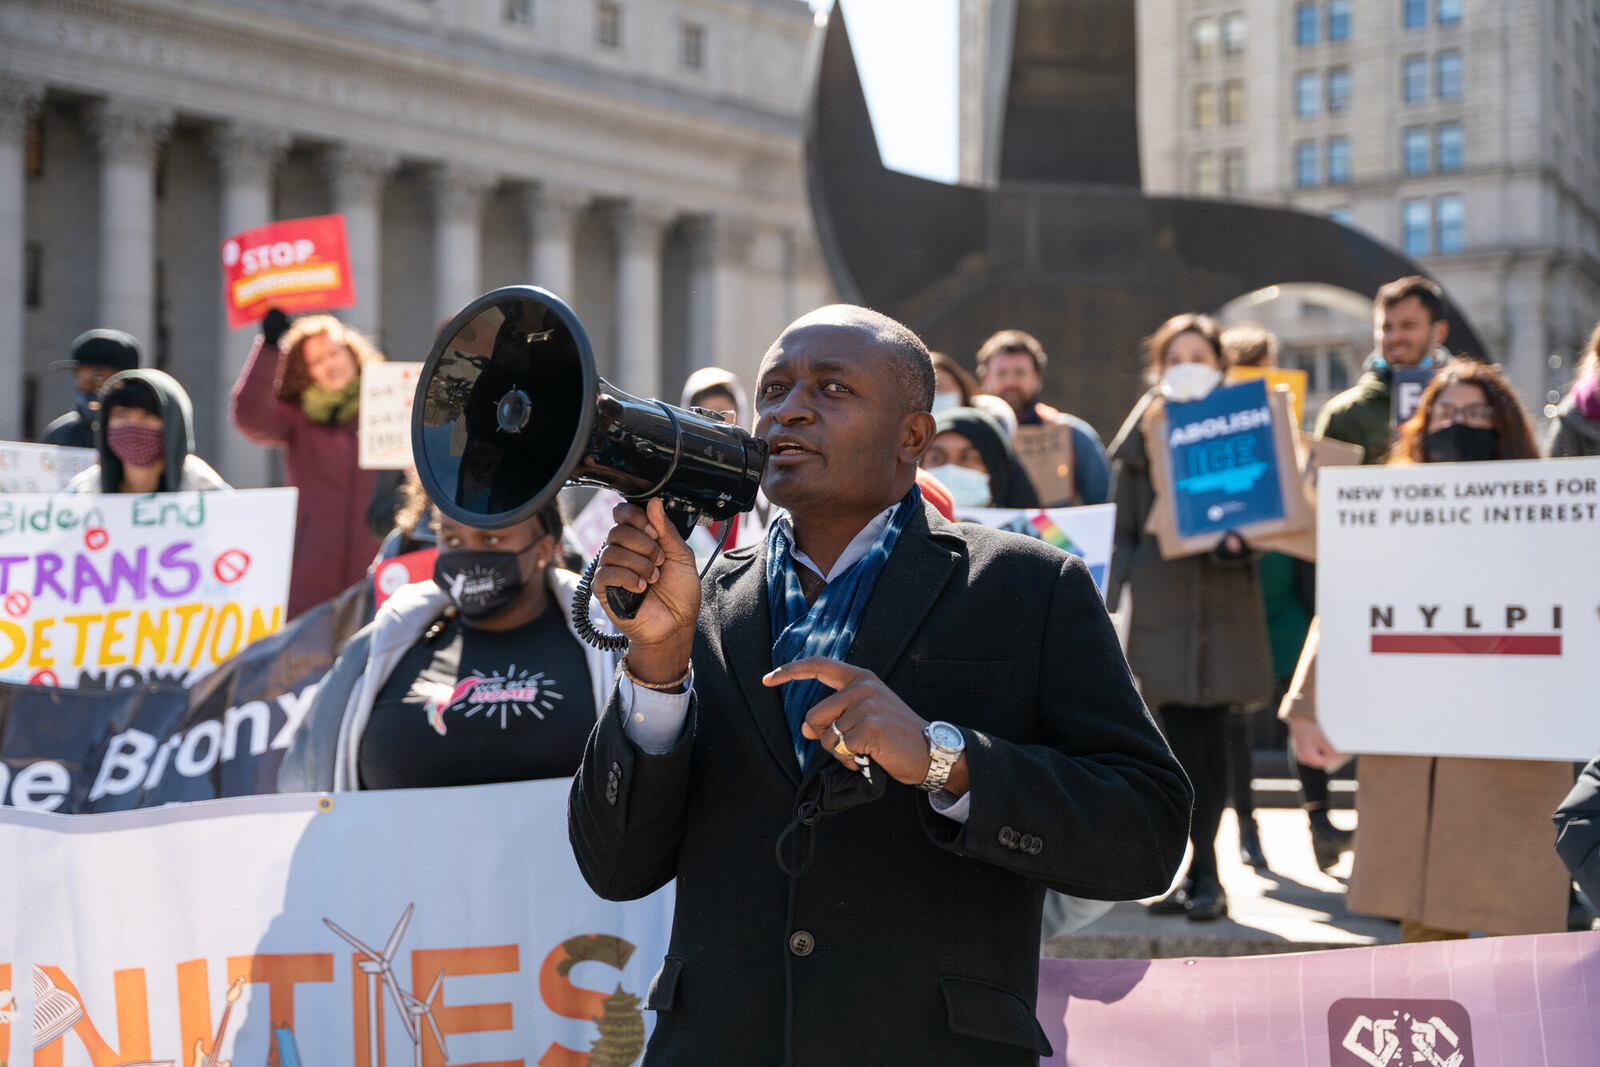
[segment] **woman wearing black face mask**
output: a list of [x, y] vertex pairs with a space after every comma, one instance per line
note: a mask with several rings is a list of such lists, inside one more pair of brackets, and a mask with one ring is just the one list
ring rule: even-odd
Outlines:
[[572, 623], [572, 598], [579, 576], [555, 566], [563, 521], [553, 504], [525, 522], [499, 530], [468, 527], [445, 519], [438, 520], [439, 552], [432, 580], [404, 587], [383, 605], [374, 621], [352, 638], [323, 682], [280, 770], [279, 789], [306, 791], [450, 786], [568, 776], [575, 772], [598, 709], [603, 707], [616, 671], [615, 658], [579, 641]]
[[[1363, 754], [1358, 768], [1357, 827], [1346, 904], [1351, 911], [1400, 919], [1403, 942], [1458, 939], [1477, 929], [1493, 935], [1558, 932], [1566, 928], [1567, 875], [1549, 846], [1549, 815], [1572, 783], [1570, 765], [1558, 762]], [[1401, 428], [1387, 463], [1394, 465], [1540, 458], [1531, 429], [1514, 391], [1496, 367], [1456, 358], [1443, 366], [1423, 393], [1417, 413]], [[1288, 721], [1301, 761], [1320, 767], [1341, 758], [1316, 720], [1314, 664], [1303, 659], [1281, 716]], [[1308, 640], [1308, 655], [1315, 657], [1315, 638]]]

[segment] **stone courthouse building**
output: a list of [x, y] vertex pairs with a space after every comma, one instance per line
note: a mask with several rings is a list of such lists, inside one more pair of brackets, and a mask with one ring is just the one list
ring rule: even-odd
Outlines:
[[270, 481], [269, 457], [227, 426], [226, 399], [256, 331], [226, 328], [219, 247], [230, 233], [274, 220], [337, 212], [346, 219], [358, 305], [339, 314], [377, 337], [391, 360], [422, 360], [437, 326], [483, 290], [531, 281], [564, 296], [586, 323], [604, 375], [631, 392], [675, 398], [688, 371], [714, 362], [748, 375], [785, 322], [832, 296], [804, 196], [802, 132], [814, 14], [804, 0], [0, 0], [0, 440], [34, 436], [71, 402], [68, 375], [48, 368], [84, 328], [121, 327], [144, 340], [148, 361], [183, 380], [195, 400], [198, 450], [241, 486]]

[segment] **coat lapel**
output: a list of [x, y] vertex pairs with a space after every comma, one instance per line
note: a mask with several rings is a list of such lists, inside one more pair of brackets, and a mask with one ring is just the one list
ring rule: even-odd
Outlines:
[[860, 622], [847, 661], [870, 670], [881, 678], [887, 678], [933, 606], [957, 565], [959, 533], [925, 504], [922, 514], [912, 516], [884, 566]]
[[742, 693], [759, 732], [772, 754], [797, 788], [801, 777], [781, 700], [781, 689], [764, 685], [760, 679], [771, 669], [772, 637], [766, 582], [766, 552], [763, 546], [716, 577], [722, 601], [717, 617], [716, 635], [729, 668]]

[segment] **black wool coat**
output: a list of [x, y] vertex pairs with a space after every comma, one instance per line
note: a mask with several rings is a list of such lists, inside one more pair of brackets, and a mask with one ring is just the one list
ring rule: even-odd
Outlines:
[[669, 951], [643, 1005], [658, 1013], [645, 1064], [1034, 1064], [1051, 1049], [1035, 1017], [1041, 908], [1046, 886], [1086, 898], [1133, 899], [1166, 890], [1183, 855], [1192, 797], [1189, 784], [1141, 702], [1096, 589], [1083, 563], [1035, 539], [945, 520], [927, 506], [906, 526], [873, 591], [847, 659], [876, 673], [923, 719], [954, 722], [965, 734], [970, 773], [971, 813], [964, 826], [935, 813], [923, 793], [877, 772], [873, 789], [825, 753], [798, 767], [777, 689], [760, 684], [772, 664], [764, 545], [729, 552], [706, 575], [693, 657], [696, 682], [683, 737], [670, 752], [648, 756], [626, 739], [617, 695], [598, 719], [570, 796], [569, 830], [578, 863], [592, 889], [607, 899], [636, 899], [677, 878], [677, 903]]

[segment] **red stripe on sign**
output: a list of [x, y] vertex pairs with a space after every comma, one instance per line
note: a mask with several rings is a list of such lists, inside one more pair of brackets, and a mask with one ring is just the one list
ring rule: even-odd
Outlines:
[[1540, 635], [1416, 634], [1372, 634], [1371, 639], [1371, 653], [1485, 655], [1537, 655], [1558, 656], [1562, 654], [1562, 635]]

